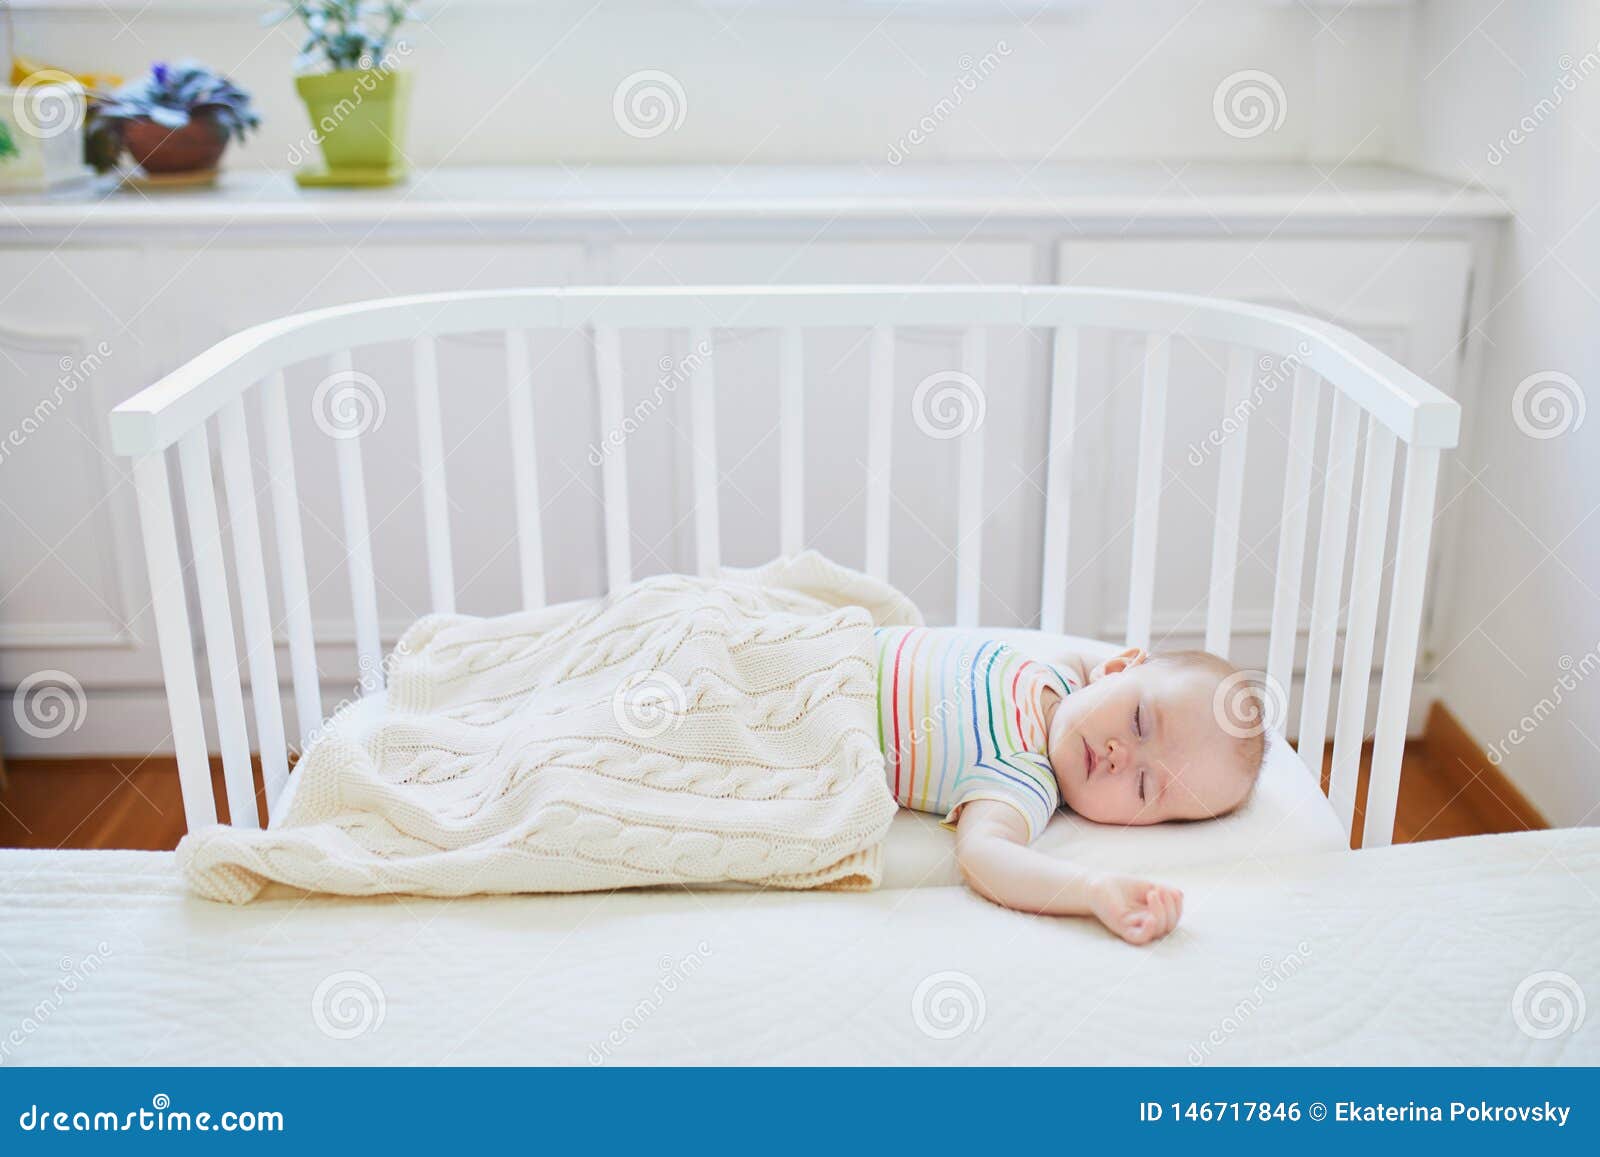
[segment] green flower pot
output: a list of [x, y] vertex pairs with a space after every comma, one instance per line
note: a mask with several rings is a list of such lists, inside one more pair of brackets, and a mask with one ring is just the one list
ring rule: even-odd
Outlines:
[[325, 169], [305, 168], [296, 173], [296, 180], [303, 185], [371, 186], [393, 184], [405, 179], [406, 169], [403, 150], [409, 101], [410, 77], [406, 72], [377, 69], [354, 69], [296, 77], [296, 88], [306, 105], [312, 123], [313, 137], [320, 145]]

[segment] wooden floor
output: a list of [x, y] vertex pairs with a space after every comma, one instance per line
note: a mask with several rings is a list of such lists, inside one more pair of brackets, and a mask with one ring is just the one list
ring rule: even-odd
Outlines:
[[[1484, 751], [1443, 707], [1434, 705], [1422, 738], [1407, 743], [1402, 760], [1401, 785], [1396, 813], [1394, 843], [1406, 843], [1471, 835], [1543, 829], [1549, 826], [1540, 814], [1487, 760]], [[1371, 746], [1363, 747], [1351, 846], [1358, 846], [1364, 821]], [[1332, 745], [1323, 762], [1322, 789], [1327, 792]]]
[[[175, 763], [170, 757], [141, 759], [53, 760], [12, 760], [7, 763], [7, 783], [0, 790], [0, 847], [171, 850], [185, 830]], [[1546, 827], [1542, 818], [1484, 758], [1481, 750], [1443, 708], [1435, 707], [1423, 738], [1406, 745], [1395, 833], [1396, 843]], [[1364, 751], [1355, 830], [1360, 833], [1370, 750]], [[220, 765], [213, 766], [214, 795], [220, 801], [224, 799]]]
[[[186, 829], [175, 760], [165, 756], [123, 759], [7, 760], [5, 786], [0, 789], [0, 847], [102, 849], [172, 850]], [[220, 760], [212, 761], [213, 793], [225, 820], [227, 812]]]

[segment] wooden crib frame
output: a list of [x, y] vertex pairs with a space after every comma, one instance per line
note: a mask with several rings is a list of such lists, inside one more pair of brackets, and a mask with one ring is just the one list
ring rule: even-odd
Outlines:
[[[234, 334], [116, 408], [110, 419], [115, 449], [131, 457], [187, 824], [191, 829], [217, 819], [166, 451], [176, 449], [229, 811], [235, 824], [258, 825], [231, 593], [237, 600], [269, 812], [288, 780], [288, 752], [245, 408], [246, 394], [256, 394], [268, 471], [294, 702], [302, 742], [323, 720], [283, 371], [294, 363], [327, 357], [334, 372], [350, 372], [354, 348], [381, 342], [412, 340], [430, 589], [435, 610], [454, 610], [435, 342], [441, 334], [504, 333], [523, 602], [533, 607], [545, 601], [527, 330], [583, 330], [591, 336], [602, 428], [619, 429], [624, 409], [618, 331], [633, 328], [689, 330], [696, 349], [713, 350], [693, 371], [690, 388], [696, 559], [702, 574], [719, 565], [719, 537], [714, 425], [714, 331], [774, 327], [780, 331], [780, 544], [785, 554], [802, 549], [802, 330], [823, 326], [870, 329], [865, 570], [883, 578], [888, 574], [894, 327], [948, 327], [962, 331], [962, 371], [981, 377], [987, 327], [1037, 327], [1053, 336], [1040, 626], [1050, 633], [1062, 630], [1079, 332], [1092, 327], [1146, 335], [1127, 642], [1147, 645], [1151, 629], [1170, 344], [1174, 336], [1216, 341], [1231, 348], [1224, 413], [1239, 412], [1257, 355], [1293, 359], [1293, 400], [1266, 674], [1283, 689], [1292, 685], [1321, 383], [1334, 387], [1299, 729], [1306, 764], [1320, 775], [1341, 609], [1347, 614], [1329, 799], [1348, 832], [1352, 827], [1382, 581], [1397, 438], [1406, 449], [1363, 847], [1391, 842], [1416, 659], [1440, 451], [1457, 444], [1459, 405], [1366, 342], [1337, 327], [1286, 311], [1215, 299], [1158, 293], [1058, 287], [826, 287], [538, 289], [434, 294], [373, 301], [293, 315]], [[370, 687], [381, 679], [381, 649], [360, 437], [338, 440], [338, 471], [359, 663]], [[1225, 655], [1229, 648], [1246, 445], [1243, 432], [1222, 442], [1205, 635], [1207, 649]], [[956, 604], [958, 624], [976, 626], [982, 557], [982, 426], [960, 437]], [[632, 577], [625, 447], [615, 446], [602, 461], [607, 586], [624, 584]], [[233, 584], [224, 559], [207, 426], [215, 419], [232, 544]], [[1361, 416], [1367, 430], [1350, 590], [1342, 592]]]

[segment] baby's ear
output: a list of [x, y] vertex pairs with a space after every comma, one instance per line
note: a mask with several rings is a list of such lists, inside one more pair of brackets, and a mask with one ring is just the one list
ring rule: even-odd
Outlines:
[[1108, 675], [1116, 674], [1144, 663], [1149, 657], [1141, 648], [1132, 647], [1102, 661], [1089, 672], [1088, 680], [1091, 684]]

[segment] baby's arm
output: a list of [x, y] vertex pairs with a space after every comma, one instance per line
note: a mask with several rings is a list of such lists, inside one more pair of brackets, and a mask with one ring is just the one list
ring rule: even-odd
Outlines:
[[1163, 937], [1178, 925], [1182, 910], [1181, 891], [1126, 876], [1096, 874], [1028, 847], [1027, 825], [1021, 813], [1009, 804], [992, 800], [973, 800], [962, 807], [957, 823], [957, 860], [969, 885], [982, 896], [1005, 907], [1042, 915], [1094, 915], [1112, 932], [1132, 944], [1142, 945]]

